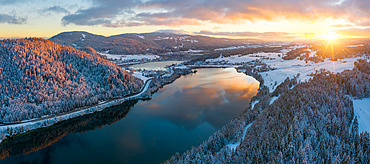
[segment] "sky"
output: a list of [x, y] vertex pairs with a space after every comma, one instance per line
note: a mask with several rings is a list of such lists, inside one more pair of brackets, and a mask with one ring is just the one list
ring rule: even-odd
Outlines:
[[321, 33], [333, 32], [343, 37], [370, 38], [370, 0], [0, 0], [0, 38], [15, 37], [51, 37], [61, 32], [70, 31], [85, 31], [106, 36], [128, 33], [143, 33], [159, 31], [170, 31], [189, 34], [197, 34], [218, 37], [243, 38], [266, 39], [308, 39], [317, 38]]

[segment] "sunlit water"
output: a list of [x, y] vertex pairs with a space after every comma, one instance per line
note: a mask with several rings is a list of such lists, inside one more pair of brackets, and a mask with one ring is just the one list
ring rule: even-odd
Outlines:
[[89, 116], [79, 118], [51, 128], [20, 137], [14, 141], [8, 142], [8, 146], [2, 146], [9, 150], [0, 154], [16, 154], [20, 152], [33, 152], [28, 154], [8, 157], [0, 163], [56, 163], [60, 164], [73, 163], [146, 163], [159, 163], [169, 158], [176, 152], [183, 152], [190, 148], [199, 144], [221, 127], [248, 107], [249, 101], [257, 92], [259, 83], [253, 78], [237, 72], [233, 68], [198, 69], [198, 73], [181, 77], [171, 84], [167, 85], [154, 94], [152, 99], [147, 101], [141, 101], [136, 104], [126, 104]]
[[174, 64], [178, 64], [183, 62], [185, 61], [161, 61], [157, 62], [152, 62], [140, 64], [130, 66], [129, 68], [135, 69], [139, 69], [154, 70], [166, 70], [166, 66]]

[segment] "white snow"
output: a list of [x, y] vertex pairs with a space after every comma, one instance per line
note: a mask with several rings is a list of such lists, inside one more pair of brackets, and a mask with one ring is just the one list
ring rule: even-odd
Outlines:
[[[264, 79], [264, 83], [269, 89], [271, 93], [275, 88], [277, 86], [284, 81], [287, 77], [292, 78], [299, 73], [300, 73], [299, 81], [303, 81], [308, 80], [313, 77], [308, 75], [312, 73], [323, 68], [336, 73], [341, 72], [345, 70], [354, 68], [354, 62], [359, 59], [363, 59], [365, 57], [358, 57], [356, 58], [349, 58], [336, 61], [332, 61], [327, 59], [323, 62], [315, 63], [311, 61], [307, 63], [302, 60], [287, 60], [279, 59], [263, 61], [264, 62], [272, 67], [276, 68], [276, 70], [265, 72], [260, 73]], [[278, 83], [275, 87], [275, 80]]]
[[240, 144], [240, 143], [245, 137], [247, 130], [253, 123], [254, 122], [251, 123], [247, 125], [246, 126], [244, 129], [242, 136], [238, 142], [234, 143], [227, 144], [225, 145], [231, 149], [231, 150], [235, 150]]
[[145, 39], [145, 36], [140, 35], [136, 35], [140, 38], [143, 39]]
[[264, 60], [269, 57], [270, 58], [280, 58], [282, 61], [281, 57], [278, 57], [278, 55], [283, 55], [280, 53], [270, 53], [260, 52], [262, 53], [258, 53], [247, 55], [234, 55], [227, 57], [223, 57], [222, 54], [217, 58], [213, 59], [207, 59], [206, 62], [222, 62], [222, 61], [230, 64], [243, 63], [244, 63], [258, 59], [260, 60]]
[[274, 96], [276, 97], [272, 97], [270, 101], [270, 105], [277, 99], [281, 96]]
[[170, 72], [163, 75], [161, 76], [164, 77], [169, 77], [174, 73], [173, 69], [170, 69]]
[[286, 49], [281, 50], [281, 53], [285, 54], [284, 55], [290, 51], [293, 50], [300, 48], [306, 47], [308, 45], [294, 45], [296, 46], [291, 46]]
[[244, 128], [243, 134], [241, 139], [243, 140], [245, 137], [247, 130], [253, 123], [253, 122], [249, 124]]
[[188, 39], [190, 36], [182, 36], [166, 37], [159, 37], [159, 36], [153, 40], [173, 40], [177, 43], [179, 41], [183, 41], [193, 43], [195, 43], [200, 42], [198, 40]]
[[228, 147], [232, 150], [235, 150], [240, 144], [240, 142], [236, 142], [238, 143], [233, 143], [225, 145]]
[[204, 51], [202, 50], [194, 50], [190, 49], [187, 51], [182, 51], [180, 52], [187, 53], [200, 53]]
[[[336, 73], [341, 72], [347, 69], [352, 69], [354, 66], [354, 62], [360, 59], [365, 59], [365, 57], [349, 58], [343, 59], [339, 59], [336, 61], [332, 61], [327, 59], [323, 62], [315, 63], [311, 61], [305, 62], [307, 61], [294, 59], [292, 60], [286, 60], [282, 59], [282, 53], [269, 53], [262, 52], [253, 54], [241, 56], [239, 55], [235, 55], [227, 57], [221, 56], [215, 59], [207, 59], [206, 62], [213, 63], [218, 63], [223, 62], [229, 64], [241, 64], [258, 59], [270, 66], [277, 69], [272, 71], [264, 72], [260, 73], [264, 79], [264, 83], [269, 89], [271, 93], [275, 88], [277, 86], [284, 81], [287, 77], [292, 78], [300, 73], [299, 81], [303, 81], [308, 80], [313, 77], [307, 75], [312, 73], [323, 68]], [[316, 55], [314, 51], [309, 54]], [[296, 46], [293, 48], [302, 47], [304, 46]], [[274, 84], [276, 80], [277, 85]]]
[[214, 51], [220, 51], [229, 50], [240, 49], [247, 48], [247, 46], [232, 46], [230, 47], [222, 48], [214, 49]]
[[308, 48], [309, 52], [310, 50], [309, 57], [315, 57], [317, 52], [318, 51], [312, 51], [309, 49]]
[[265, 45], [242, 45], [238, 46], [233, 46], [229, 47], [221, 48], [214, 49], [214, 51], [218, 51], [233, 50], [238, 49], [253, 48], [262, 47]]
[[150, 78], [143, 76], [141, 72], [134, 71], [136, 72], [133, 73], [133, 77], [134, 76], [144, 81], [145, 82]]
[[353, 100], [354, 109], [355, 117], [356, 115], [358, 120], [359, 126], [359, 131], [360, 133], [364, 131], [370, 132], [370, 98], [362, 98], [364, 99]]
[[206, 64], [204, 65], [200, 64], [196, 64], [194, 65], [182, 65], [174, 66], [174, 68], [179, 69], [184, 69], [199, 68], [234, 68], [240, 65], [236, 65], [222, 64], [214, 65]]
[[365, 46], [362, 44], [358, 44], [360, 45], [347, 45], [347, 47], [356, 47]]
[[118, 55], [105, 53], [101, 53], [99, 54], [107, 56], [108, 59], [113, 59], [125, 61], [130, 60], [141, 60], [146, 59], [151, 60], [156, 59], [161, 57], [157, 55], [148, 55], [150, 54], [146, 55], [141, 54], [135, 55]]
[[251, 109], [250, 107], [251, 111], [254, 107], [259, 101], [253, 101], [251, 104]]

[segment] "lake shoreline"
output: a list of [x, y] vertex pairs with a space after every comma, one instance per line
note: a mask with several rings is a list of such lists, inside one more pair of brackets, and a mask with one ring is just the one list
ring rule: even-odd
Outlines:
[[[119, 125], [118, 121], [131, 120], [132, 122], [132, 114], [138, 111], [137, 106], [138, 100], [134, 101], [128, 101], [118, 106], [78, 117], [59, 122], [51, 126], [36, 129], [23, 133], [15, 135], [3, 141], [0, 145], [0, 147], [3, 151], [0, 152], [0, 159], [9, 160], [13, 160], [17, 155], [21, 155], [22, 160], [26, 156], [36, 156], [34, 155], [25, 155], [37, 151], [46, 148], [40, 152], [49, 150], [51, 145], [60, 140], [63, 142], [62, 137], [70, 134], [82, 132], [85, 133], [95, 133], [87, 131], [100, 131], [101, 128], [109, 129], [113, 127], [107, 125], [115, 126]], [[148, 88], [147, 92], [156, 93], [151, 100], [145, 101], [141, 101], [141, 103], [147, 103], [153, 101], [158, 101], [158, 94], [168, 91], [168, 89], [166, 84], [170, 84], [168, 87], [176, 88], [185, 79], [194, 79], [194, 82], [200, 82], [197, 75], [189, 74], [195, 71], [188, 72], [181, 70], [174, 70], [169, 73], [163, 75], [171, 74], [171, 78], [159, 79], [152, 79], [152, 85]], [[234, 68], [221, 69], [223, 68], [215, 69], [216, 68], [206, 69], [201, 68], [196, 70], [200, 76], [202, 73], [206, 80], [209, 74], [204, 74], [202, 70], [223, 71], [228, 70], [228, 72], [234, 72], [234, 74], [245, 77], [245, 74], [240, 73]], [[230, 76], [221, 77], [217, 75], [215, 79], [222, 81], [229, 78]], [[254, 87], [256, 92], [252, 96], [256, 94], [258, 85], [255, 81]], [[248, 102], [246, 102], [239, 111], [244, 111], [244, 105], [248, 105]], [[133, 112], [129, 117], [124, 116], [130, 111]], [[226, 120], [230, 120], [237, 115], [232, 116]], [[194, 144], [188, 144], [189, 146], [198, 145], [199, 143]], [[248, 75], [248, 79], [256, 80]], [[196, 86], [205, 84], [204, 83], [196, 84]], [[228, 97], [227, 99], [231, 100], [234, 98]], [[190, 108], [185, 106], [186, 111]], [[211, 81], [210, 84], [215, 85]], [[205, 128], [202, 124], [201, 128]], [[124, 133], [128, 135], [132, 133]], [[171, 156], [167, 156], [164, 160]], [[163, 89], [159, 90], [161, 86]], [[132, 104], [130, 105], [126, 106], [126, 104]], [[198, 90], [195, 87], [194, 90]], [[233, 113], [230, 110], [229, 113]], [[179, 83], [175, 82], [179, 81]], [[136, 106], [136, 108], [132, 107]], [[135, 120], [135, 122], [139, 120]], [[212, 133], [208, 135], [212, 135]]]
[[150, 99], [152, 94], [159, 90], [163, 86], [171, 83], [183, 75], [194, 73], [191, 69], [184, 69], [180, 70], [178, 69], [170, 72], [172, 74], [168, 74], [157, 77], [151, 78], [145, 81], [143, 86], [139, 93], [126, 97], [118, 99], [108, 100], [101, 104], [97, 104], [93, 106], [86, 108], [83, 107], [76, 111], [76, 110], [55, 116], [48, 116], [48, 117], [31, 120], [27, 120], [15, 123], [0, 124], [0, 144], [8, 138], [38, 129], [49, 127], [61, 122], [87, 115], [102, 111], [108, 108], [120, 105], [126, 102], [137, 100], [141, 100]]

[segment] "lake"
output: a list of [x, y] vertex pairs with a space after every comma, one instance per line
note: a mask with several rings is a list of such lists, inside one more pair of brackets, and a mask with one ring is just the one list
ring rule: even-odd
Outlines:
[[73, 163], [107, 163], [111, 164], [120, 163], [160, 163], [171, 157], [175, 152], [183, 152], [190, 148], [199, 144], [248, 107], [250, 99], [257, 94], [259, 83], [254, 78], [238, 72], [232, 68], [206, 68], [197, 70], [197, 74], [192, 74], [181, 77], [174, 82], [165, 86], [153, 95], [152, 100], [129, 102], [100, 112], [66, 121], [51, 127], [30, 132], [21, 136], [17, 136], [5, 142], [0, 145], [0, 157], [4, 158], [0, 163], [54, 163], [58, 164]]
[[157, 62], [151, 62], [140, 64], [130, 66], [127, 68], [138, 69], [155, 70], [166, 70], [166, 68], [165, 67], [169, 65], [175, 64], [179, 64], [183, 62], [186, 62], [184, 61], [161, 61]]

